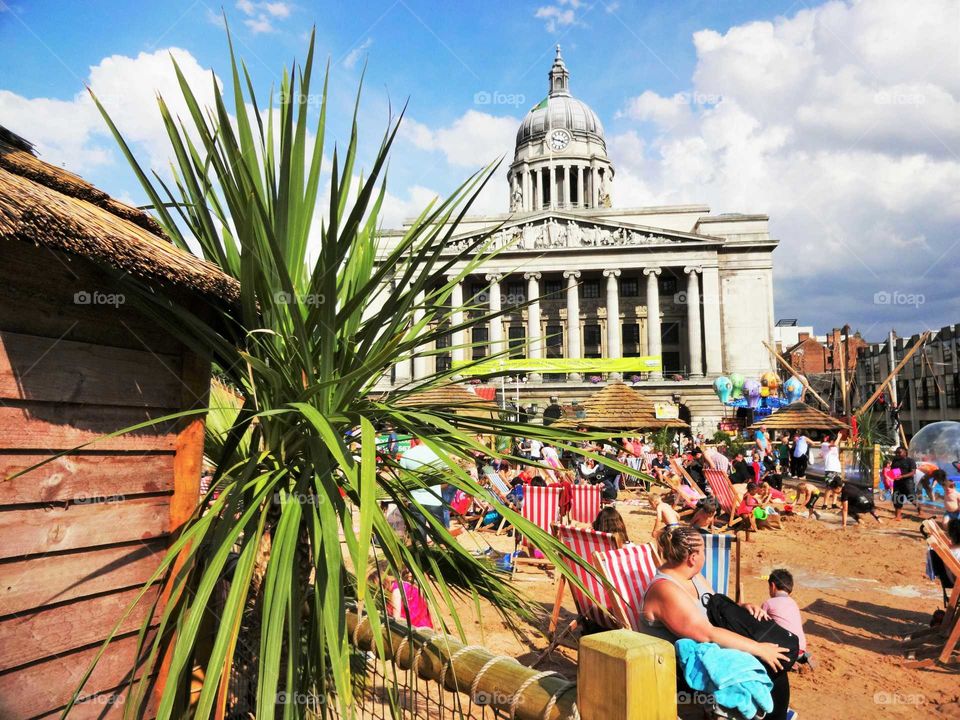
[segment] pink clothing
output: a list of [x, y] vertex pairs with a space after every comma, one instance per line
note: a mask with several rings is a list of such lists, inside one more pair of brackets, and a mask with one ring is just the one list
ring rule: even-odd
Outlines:
[[807, 647], [800, 610], [796, 602], [786, 593], [782, 591], [777, 591], [776, 595], [764, 602], [762, 608], [777, 624], [796, 635], [799, 640], [799, 650], [801, 654], [805, 652]]
[[413, 627], [420, 627], [433, 628], [432, 620], [426, 603], [418, 588], [410, 583], [404, 582], [399, 584], [395, 581], [391, 589], [393, 591], [399, 588], [401, 593], [405, 598], [407, 607], [403, 607], [401, 599], [401, 610], [407, 617], [409, 624]]

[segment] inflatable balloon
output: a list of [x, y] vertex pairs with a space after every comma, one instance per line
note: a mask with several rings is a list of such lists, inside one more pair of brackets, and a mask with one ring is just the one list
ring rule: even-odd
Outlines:
[[737, 373], [732, 373], [729, 377], [732, 384], [732, 397], [735, 399], [743, 397], [742, 388], [743, 388], [744, 380], [743, 376]]
[[938, 421], [925, 426], [914, 435], [909, 447], [909, 456], [917, 462], [918, 467], [928, 474], [938, 468], [944, 470], [948, 478], [960, 483], [960, 422], [948, 421]]
[[770, 390], [767, 386], [761, 385], [760, 390], [760, 396], [764, 398], [769, 397], [771, 392]]
[[760, 399], [760, 384], [757, 380], [751, 379], [743, 381], [742, 390], [743, 394], [747, 401], [748, 407], [755, 408], [758, 406]]
[[783, 394], [784, 398], [788, 403], [792, 403], [800, 401], [804, 389], [802, 384], [797, 377], [791, 377], [783, 383]]
[[768, 395], [776, 397], [780, 386], [780, 377], [775, 373], [770, 372], [762, 374], [761, 378], [761, 385], [769, 390]]
[[716, 395], [723, 404], [727, 404], [731, 399], [731, 395], [733, 386], [731, 380], [723, 375], [715, 379], [713, 386]]

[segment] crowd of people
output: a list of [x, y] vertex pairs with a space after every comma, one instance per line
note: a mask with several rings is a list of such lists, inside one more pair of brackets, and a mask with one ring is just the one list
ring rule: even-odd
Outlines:
[[[617, 501], [635, 503], [644, 492], [655, 517], [652, 532], [662, 562], [644, 598], [642, 612], [649, 633], [675, 641], [685, 639], [746, 653], [760, 660], [772, 683], [773, 710], [766, 715], [770, 719], [790, 718], [788, 670], [796, 663], [810, 663], [799, 608], [790, 596], [795, 584], [791, 572], [780, 567], [769, 575], [769, 596], [761, 605], [738, 604], [711, 591], [701, 573], [704, 563], [704, 536], [730, 524], [704, 475], [709, 468], [727, 475], [738, 501], [735, 513], [751, 531], [780, 527], [783, 516], [817, 517], [824, 508], [839, 510], [842, 528], [868, 515], [880, 523], [872, 490], [843, 480], [840, 449], [843, 434], [825, 434], [816, 439], [800, 431], [771, 435], [762, 427], [744, 445], [707, 444], [703, 437], [679, 438], [668, 447], [656, 445], [646, 436], [580, 444], [574, 453], [534, 438], [519, 438], [503, 453], [479, 454], [459, 466], [490, 494], [473, 498], [444, 484], [418, 492], [434, 496], [424, 507], [449, 529], [452, 513], [481, 518], [480, 526], [501, 526], [506, 523], [498, 510], [504, 502], [519, 510], [530, 486], [560, 486], [560, 515], [569, 510], [571, 486], [582, 484], [600, 485], [603, 504], [591, 527], [616, 536], [621, 545], [632, 542]], [[920, 511], [921, 492], [932, 492], [928, 484], [936, 481], [946, 490], [944, 522], [956, 555], [960, 559], [960, 496], [950, 480], [933, 472], [922, 485], [916, 465], [901, 448], [884, 466], [882, 485], [899, 521], [904, 505], [912, 502]], [[393, 610], [399, 618], [402, 603], [406, 619], [430, 620], [416, 587], [405, 578], [388, 581]], [[807, 478], [810, 455], [818, 449], [824, 481], [816, 483]], [[400, 456], [401, 464], [417, 451], [413, 448]], [[494, 486], [508, 489], [498, 496]]]

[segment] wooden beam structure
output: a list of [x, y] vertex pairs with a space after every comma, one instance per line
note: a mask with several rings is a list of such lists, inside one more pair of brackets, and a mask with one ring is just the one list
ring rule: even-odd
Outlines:
[[858, 417], [871, 407], [876, 400], [882, 393], [887, 384], [897, 375], [917, 351], [924, 345], [931, 335], [930, 331], [925, 331], [919, 336], [917, 341], [912, 348], [908, 351], [897, 365], [882, 382], [878, 384], [877, 390], [872, 394], [854, 414], [855, 417]]
[[826, 408], [829, 410], [830, 406], [820, 395], [813, 390], [804, 376], [800, 374], [766, 341], [762, 341], [764, 345], [782, 367], [792, 375], [798, 378], [806, 390]]

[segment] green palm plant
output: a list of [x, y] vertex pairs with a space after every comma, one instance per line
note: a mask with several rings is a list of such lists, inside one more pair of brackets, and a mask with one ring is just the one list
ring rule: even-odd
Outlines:
[[[561, 429], [528, 427], [442, 408], [399, 404], [415, 387], [379, 397], [375, 385], [392, 366], [442, 336], [491, 320], [481, 308], [472, 308], [457, 325], [449, 302], [455, 284], [482, 265], [491, 252], [484, 237], [455, 252], [448, 241], [493, 168], [475, 174], [448, 199], [430, 204], [390, 247], [383, 244], [378, 226], [385, 190], [385, 166], [400, 120], [390, 122], [369, 170], [357, 180], [354, 176], [358, 147], [357, 109], [346, 149], [334, 148], [328, 174], [324, 170], [327, 81], [325, 77], [315, 124], [310, 122], [313, 57], [312, 36], [305, 63], [282, 76], [278, 105], [260, 109], [248, 72], [230, 47], [233, 114], [214, 80], [214, 108], [201, 108], [193, 89], [173, 62], [190, 116], [175, 119], [162, 98], [157, 99], [175, 159], [169, 181], [145, 172], [103, 108], [97, 104], [150, 200], [149, 206], [171, 240], [188, 253], [195, 246], [201, 256], [240, 282], [240, 297], [235, 304], [197, 309], [127, 279], [138, 307], [212, 362], [224, 385], [214, 388], [207, 452], [216, 468], [213, 493], [178, 534], [149, 584], [167, 583], [170, 599], [156, 607], [155, 633], [146, 624], [139, 635], [149, 677], [168, 653], [167, 681], [160, 691], [159, 718], [183, 717], [192, 668], [204, 665], [205, 680], [190, 714], [199, 719], [223, 712], [238, 644], [257, 647], [255, 714], [259, 719], [305, 717], [308, 709], [293, 703], [277, 708], [277, 696], [335, 698], [342, 714], [352, 712], [351, 654], [344, 615], [354, 605], [372, 610], [383, 605], [366, 572], [373, 537], [394, 574], [408, 567], [436, 613], [442, 609], [462, 636], [456, 599], [489, 599], [509, 622], [529, 616], [533, 607], [499, 576], [491, 563], [468, 552], [418, 503], [414, 491], [445, 481], [475, 496], [483, 491], [457, 461], [485, 448], [476, 434], [537, 436], [571, 448]], [[376, 428], [386, 422], [432, 447], [441, 460], [413, 473], [376, 457]], [[422, 512], [430, 543], [404, 544], [386, 521], [376, 502], [385, 496], [396, 502], [409, 525]], [[551, 537], [506, 508], [507, 517], [576, 583], [560, 561], [568, 553]], [[135, 717], [148, 700], [148, 687], [133, 686], [125, 707]], [[218, 616], [210, 623], [214, 597], [229, 569], [233, 578]], [[453, 370], [427, 377], [426, 386], [450, 381]], [[381, 617], [373, 610], [369, 614], [376, 639]], [[324, 178], [331, 184], [327, 198], [319, 197]]]

